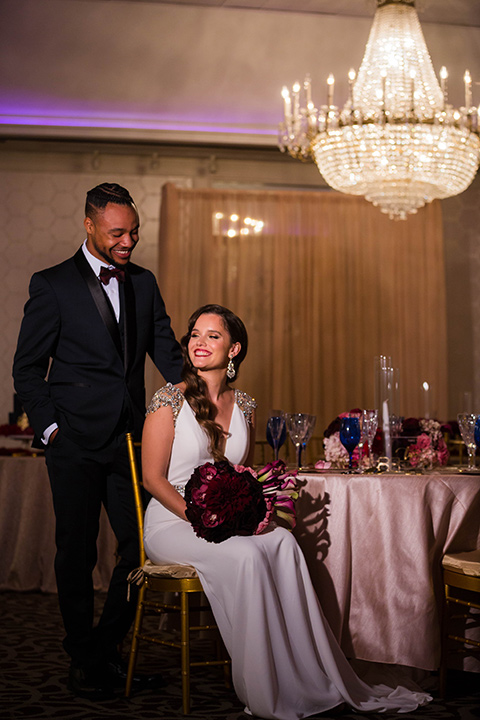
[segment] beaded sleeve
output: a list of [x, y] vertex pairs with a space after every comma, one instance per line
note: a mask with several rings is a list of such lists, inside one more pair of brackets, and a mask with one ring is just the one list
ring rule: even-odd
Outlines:
[[156, 411], [161, 407], [168, 406], [172, 408], [174, 423], [175, 424], [184, 400], [184, 396], [180, 389], [175, 387], [172, 383], [168, 383], [164, 386], [156, 391], [147, 409], [146, 413], [147, 415]]
[[249, 425], [252, 423], [252, 418], [253, 412], [257, 405], [256, 401], [250, 396], [246, 393], [235, 388], [235, 401], [238, 406], [243, 413]]

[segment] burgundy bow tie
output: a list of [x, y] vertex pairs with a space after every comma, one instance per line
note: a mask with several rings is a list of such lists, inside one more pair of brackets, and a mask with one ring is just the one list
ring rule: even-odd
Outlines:
[[114, 277], [120, 282], [125, 282], [125, 271], [117, 268], [110, 268], [102, 267], [100, 271], [99, 279], [104, 285], [108, 285], [111, 278]]

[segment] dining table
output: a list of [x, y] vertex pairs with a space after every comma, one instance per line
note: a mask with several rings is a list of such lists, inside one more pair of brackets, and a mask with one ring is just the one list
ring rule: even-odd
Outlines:
[[[298, 477], [297, 523], [294, 533], [304, 553], [313, 583], [325, 616], [348, 658], [434, 670], [439, 667], [441, 614], [443, 593], [441, 562], [444, 553], [468, 551], [480, 547], [480, 474], [467, 474], [452, 468], [439, 472], [358, 474], [341, 471], [300, 471]], [[55, 517], [44, 456], [0, 456], [0, 590], [56, 592], [54, 569], [55, 545]], [[104, 510], [102, 510], [98, 543], [98, 559], [94, 574], [94, 588], [106, 591], [116, 559], [116, 541]], [[480, 663], [469, 659], [464, 668], [480, 671]]]
[[[56, 592], [56, 585], [54, 569], [55, 547], [55, 517], [47, 470], [43, 455], [36, 457], [22, 453], [21, 448], [18, 455], [0, 456], [0, 590]], [[95, 590], [106, 590], [116, 561], [116, 540], [103, 507], [97, 544], [98, 557], [93, 576]]]
[[[480, 547], [480, 474], [468, 474], [455, 467], [432, 472], [350, 473], [337, 470], [300, 471], [295, 535], [304, 553], [314, 586], [325, 616], [347, 657], [380, 663], [401, 665], [433, 671], [439, 668], [443, 593], [441, 563], [444, 553], [473, 550]], [[462, 668], [480, 672], [480, 662], [468, 658]]]

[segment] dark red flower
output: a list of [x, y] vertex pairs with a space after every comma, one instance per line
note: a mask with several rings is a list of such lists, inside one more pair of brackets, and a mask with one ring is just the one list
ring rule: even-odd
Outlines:
[[408, 417], [403, 420], [402, 427], [402, 435], [406, 437], [415, 437], [423, 432], [420, 423], [420, 418]]
[[0, 426], [0, 435], [4, 436], [17, 435], [21, 435], [27, 437], [25, 438], [33, 437], [34, 433], [33, 429], [30, 426], [23, 430], [18, 424], [5, 424]]
[[226, 460], [213, 463], [208, 463], [195, 469], [185, 487], [185, 499], [187, 504], [186, 515], [197, 535], [211, 542], [218, 543], [234, 535], [253, 535], [268, 512], [267, 503], [263, 495], [262, 486], [248, 468], [235, 468]]

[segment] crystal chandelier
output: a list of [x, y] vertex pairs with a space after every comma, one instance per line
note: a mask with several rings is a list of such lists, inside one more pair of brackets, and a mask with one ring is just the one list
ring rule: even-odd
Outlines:
[[465, 106], [455, 110], [447, 101], [447, 69], [440, 69], [440, 85], [435, 75], [414, 5], [414, 0], [377, 0], [377, 9], [362, 62], [357, 77], [352, 69], [349, 73], [349, 98], [342, 109], [333, 104], [334, 79], [331, 74], [328, 79], [327, 104], [317, 109], [312, 101], [310, 76], [305, 79], [301, 102], [301, 86], [296, 82], [291, 93], [283, 87], [285, 119], [280, 125], [279, 138], [280, 149], [301, 160], [313, 159], [328, 185], [341, 192], [363, 196], [394, 219], [403, 219], [429, 202], [461, 193], [469, 186], [475, 176], [480, 159], [479, 110], [472, 105], [472, 81], [469, 71], [465, 71]]

